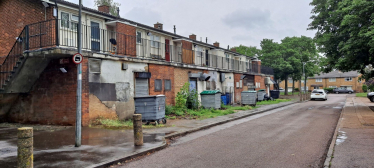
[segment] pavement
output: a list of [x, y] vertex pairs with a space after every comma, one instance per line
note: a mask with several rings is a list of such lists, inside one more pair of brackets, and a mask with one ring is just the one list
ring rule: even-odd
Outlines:
[[323, 167], [326, 155], [343, 107], [347, 98], [343, 95], [329, 95], [328, 101], [311, 101], [293, 104], [288, 106], [268, 111], [265, 113], [258, 114], [189, 134], [175, 140], [169, 147], [165, 149], [118, 167], [134, 167], [138, 168], [145, 167], [285, 167], [289, 168], [312, 167]]
[[341, 116], [337, 130], [337, 135], [334, 147], [333, 153], [333, 157], [329, 164], [333, 168], [348, 168], [357, 167], [374, 168], [374, 112], [370, 108], [370, 106], [374, 106], [374, 103], [370, 102], [368, 98], [362, 97], [353, 97], [349, 96], [346, 101], [344, 109]]
[[78, 148], [74, 147], [75, 133], [74, 127], [49, 126], [33, 125], [9, 124], [0, 123], [0, 167], [17, 167], [16, 159], [17, 153], [17, 132], [16, 127], [26, 126], [30, 126], [34, 127], [34, 167], [93, 167], [105, 165], [109, 163], [115, 163], [119, 160], [148, 152], [154, 150], [166, 147], [165, 141], [163, 137], [166, 135], [175, 135], [178, 133], [196, 131], [206, 127], [209, 127], [240, 118], [268, 111], [268, 110], [296, 103], [294, 101], [270, 105], [262, 106], [254, 110], [242, 111], [224, 116], [202, 120], [168, 120], [169, 127], [164, 127], [152, 129], [143, 129], [144, 135], [144, 145], [140, 147], [134, 147], [133, 136], [133, 130], [124, 129], [120, 130], [111, 130], [105, 129], [84, 127], [82, 130], [82, 146]]

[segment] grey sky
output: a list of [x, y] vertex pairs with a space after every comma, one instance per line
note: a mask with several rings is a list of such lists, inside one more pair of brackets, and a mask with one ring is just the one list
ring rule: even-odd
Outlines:
[[[164, 30], [173, 32], [173, 25], [176, 25], [177, 33], [187, 37], [192, 33], [196, 34], [198, 41], [201, 36], [204, 42], [208, 36], [208, 43], [212, 43], [216, 41], [220, 42], [220, 46], [226, 48], [228, 44], [229, 46], [237, 46], [241, 44], [249, 46], [260, 46], [260, 41], [265, 38], [273, 39], [278, 42], [283, 38], [287, 36], [299, 36], [303, 35], [313, 37], [315, 32], [306, 30], [308, 25], [312, 21], [309, 19], [312, 7], [308, 5], [311, 1], [301, 0], [214, 0], [113, 0], [120, 3], [120, 15], [125, 18], [151, 26], [156, 22], [160, 22], [164, 24]], [[83, 0], [84, 6], [96, 9], [93, 0]], [[67, 0], [77, 4], [79, 0]]]

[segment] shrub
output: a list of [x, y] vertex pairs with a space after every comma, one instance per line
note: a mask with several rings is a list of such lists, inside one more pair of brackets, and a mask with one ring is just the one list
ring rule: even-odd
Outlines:
[[364, 84], [362, 87], [362, 89], [366, 94], [368, 87], [368, 86]]
[[294, 90], [295, 92], [299, 92], [299, 88], [295, 88]]
[[172, 114], [173, 112], [173, 106], [169, 105], [166, 105], [165, 108], [165, 114], [168, 115]]
[[328, 93], [333, 93], [333, 88], [325, 88], [323, 89], [328, 91]]
[[187, 107], [186, 104], [189, 93], [189, 83], [185, 83], [181, 89], [177, 94], [176, 99], [175, 97], [176, 101], [175, 110], [184, 111], [188, 108]]

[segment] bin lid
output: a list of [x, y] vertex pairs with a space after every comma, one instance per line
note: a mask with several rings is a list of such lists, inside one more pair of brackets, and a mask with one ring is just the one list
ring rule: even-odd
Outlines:
[[145, 98], [156, 97], [165, 97], [165, 95], [150, 95], [146, 96], [139, 96], [133, 98], [135, 99]]
[[265, 91], [265, 89], [259, 89], [261, 90], [257, 90], [260, 91]]
[[210, 95], [214, 94], [221, 93], [220, 90], [206, 90], [202, 92], [201, 91], [200, 95]]
[[258, 91], [249, 90], [247, 91], [242, 91], [242, 93], [256, 93]]

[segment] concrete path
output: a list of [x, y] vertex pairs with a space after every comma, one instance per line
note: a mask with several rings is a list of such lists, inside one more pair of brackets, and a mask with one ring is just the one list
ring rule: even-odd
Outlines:
[[252, 116], [218, 126], [205, 130], [193, 133], [179, 139], [170, 147], [135, 161], [125, 164], [123, 167], [199, 167], [285, 167], [289, 168], [296, 167], [321, 167], [323, 165], [327, 151], [345, 100], [345, 95], [329, 95], [329, 101], [311, 101], [303, 103], [299, 103], [264, 113]]
[[367, 168], [374, 167], [374, 112], [368, 106], [374, 106], [374, 103], [371, 103], [367, 98], [357, 97], [348, 97], [342, 115], [338, 130], [338, 136], [336, 140], [331, 167], [336, 168], [342, 168], [363, 167]]

